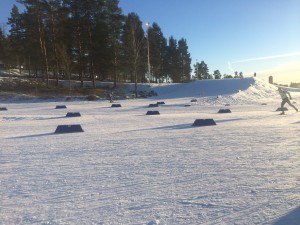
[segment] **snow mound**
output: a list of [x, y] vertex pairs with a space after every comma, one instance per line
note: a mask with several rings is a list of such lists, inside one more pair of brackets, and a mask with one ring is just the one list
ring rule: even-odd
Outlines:
[[[262, 80], [257, 78], [249, 77], [251, 78], [237, 79], [204, 80], [193, 81], [188, 83], [172, 84], [151, 84], [150, 89], [157, 93], [159, 99], [167, 99], [190, 98], [197, 98], [200, 100], [198, 102], [210, 104], [239, 104], [260, 103], [265, 102], [278, 97], [277, 87]], [[138, 88], [146, 88], [140, 86]]]
[[225, 95], [236, 93], [240, 90], [245, 90], [255, 83], [255, 79], [251, 78], [247, 78], [243, 79], [232, 79], [210, 80], [200, 80], [194, 81], [187, 83], [160, 85], [152, 88], [154, 91], [158, 93], [158, 95], [162, 96], [165, 98], [169, 98], [202, 97]]

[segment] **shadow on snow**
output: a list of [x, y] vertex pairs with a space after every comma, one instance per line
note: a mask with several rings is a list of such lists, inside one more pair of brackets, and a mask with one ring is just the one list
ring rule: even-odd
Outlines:
[[300, 206], [298, 207], [287, 214], [281, 218], [277, 220], [272, 224], [275, 225], [299, 225], [300, 217]]

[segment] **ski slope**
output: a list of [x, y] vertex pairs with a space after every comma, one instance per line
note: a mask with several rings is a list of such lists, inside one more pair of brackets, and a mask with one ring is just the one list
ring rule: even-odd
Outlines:
[[[144, 86], [159, 93], [157, 97], [145, 99], [119, 100], [121, 108], [112, 108], [108, 101], [37, 102], [1, 102], [0, 107], [7, 107], [8, 111], [0, 111], [0, 224], [143, 224], [147, 225], [168, 224], [299, 224], [300, 218], [300, 138], [300, 115], [290, 107], [285, 116], [281, 116], [275, 111], [279, 106], [281, 101], [275, 87], [258, 79], [247, 78], [235, 80], [199, 81], [183, 84], [158, 85]], [[54, 134], [57, 125], [81, 124], [84, 133]], [[217, 126], [193, 127], [194, 119], [213, 118]], [[296, 106], [300, 108], [300, 93], [291, 91]], [[66, 118], [66, 112], [80, 112], [82, 117]], [[149, 108], [148, 104], [164, 101], [166, 105], [161, 105], [157, 108]], [[145, 115], [148, 110], [158, 110], [161, 115], [149, 116]], [[218, 109], [229, 108], [233, 113], [219, 114]], [[68, 109], [55, 109], [56, 105], [66, 105]], [[197, 102], [190, 101], [197, 98]]]

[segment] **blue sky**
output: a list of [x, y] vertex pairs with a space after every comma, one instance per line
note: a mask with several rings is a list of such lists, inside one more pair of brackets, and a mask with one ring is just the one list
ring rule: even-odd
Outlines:
[[124, 15], [130, 12], [136, 12], [142, 21], [156, 22], [161, 28], [166, 38], [172, 35], [178, 40], [183, 37], [187, 40], [193, 63], [203, 61], [208, 65], [211, 73], [215, 70], [219, 69], [222, 74], [233, 74], [232, 70], [242, 72], [247, 76], [251, 76], [256, 72], [258, 77], [265, 79], [272, 74], [275, 81], [288, 84], [291, 82], [300, 82], [300, 0], [189, 0], [185, 1], [181, 0], [120, 0], [120, 6], [123, 10]]
[[[218, 69], [223, 74], [233, 74], [233, 71], [243, 72], [245, 76], [251, 76], [255, 71], [258, 77], [265, 79], [269, 76], [273, 75], [275, 82], [285, 83], [296, 82], [300, 82], [300, 0], [185, 0], [120, 0], [120, 6], [126, 16], [130, 12], [136, 12], [143, 23], [148, 22], [152, 23], [155, 22], [160, 26], [165, 37], [168, 38], [172, 35], [177, 40], [184, 38], [187, 40], [192, 59], [192, 63], [203, 61], [208, 65], [211, 73]], [[15, 0], [0, 0], [0, 24], [6, 21]]]

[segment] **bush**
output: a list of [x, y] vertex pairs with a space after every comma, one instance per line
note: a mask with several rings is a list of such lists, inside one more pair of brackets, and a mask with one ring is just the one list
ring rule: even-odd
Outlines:
[[95, 95], [88, 95], [86, 98], [86, 100], [91, 101], [95, 101], [99, 99], [99, 97]]

